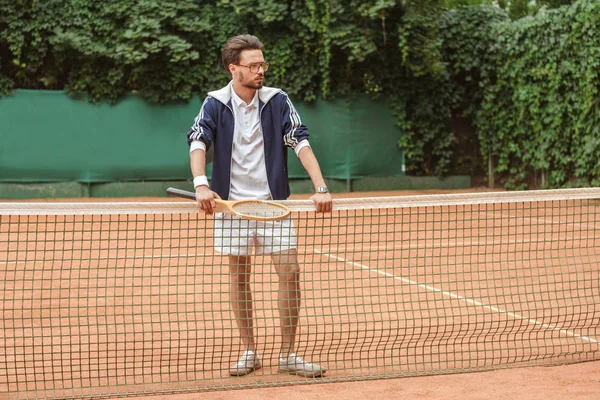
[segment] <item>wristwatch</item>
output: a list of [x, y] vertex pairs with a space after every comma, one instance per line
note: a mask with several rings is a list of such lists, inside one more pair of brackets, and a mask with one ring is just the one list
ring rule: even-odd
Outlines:
[[328, 188], [325, 186], [319, 186], [318, 188], [317, 186], [316, 193], [328, 193]]

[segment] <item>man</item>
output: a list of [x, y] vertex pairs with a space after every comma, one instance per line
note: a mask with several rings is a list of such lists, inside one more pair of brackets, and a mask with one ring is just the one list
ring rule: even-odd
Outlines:
[[[316, 192], [311, 198], [316, 204], [317, 212], [331, 212], [332, 202], [317, 161], [308, 142], [308, 132], [286, 93], [279, 89], [264, 86], [264, 75], [269, 66], [262, 53], [263, 44], [253, 35], [241, 35], [229, 39], [222, 53], [223, 65], [233, 79], [225, 88], [209, 93], [192, 127], [187, 134], [190, 147], [190, 161], [198, 205], [204, 212], [212, 214], [216, 205], [214, 199], [237, 200], [243, 199], [282, 200], [289, 198], [290, 193], [287, 170], [287, 147], [293, 148], [313, 182]], [[229, 369], [232, 376], [245, 375], [261, 367], [254, 336], [250, 282], [252, 247], [256, 254], [270, 254], [279, 279], [278, 303], [282, 341], [278, 371], [308, 377], [322, 376], [326, 371], [323, 367], [305, 360], [294, 352], [300, 305], [299, 268], [297, 255], [295, 230], [291, 219], [275, 222], [260, 222], [243, 220], [229, 215], [215, 214], [215, 249], [229, 256], [231, 303], [245, 351], [237, 363]], [[205, 174], [206, 151], [214, 145], [212, 178], [210, 190]]]

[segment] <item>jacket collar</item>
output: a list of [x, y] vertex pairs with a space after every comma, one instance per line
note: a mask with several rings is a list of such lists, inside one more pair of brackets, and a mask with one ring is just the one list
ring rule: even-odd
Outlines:
[[[228, 85], [218, 90], [209, 92], [208, 95], [213, 97], [222, 103], [228, 106], [231, 101], [232, 95], [232, 85], [233, 81], [230, 81]], [[282, 89], [263, 86], [258, 92], [259, 101], [265, 104], [270, 100], [277, 94], [281, 92]]]

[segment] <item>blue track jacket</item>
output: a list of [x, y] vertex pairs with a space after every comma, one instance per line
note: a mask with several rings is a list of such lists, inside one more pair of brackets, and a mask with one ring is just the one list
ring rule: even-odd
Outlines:
[[[259, 112], [264, 140], [267, 179], [273, 200], [284, 200], [289, 197], [290, 191], [288, 179], [287, 152], [286, 146], [294, 149], [301, 141], [308, 139], [307, 127], [302, 124], [298, 113], [285, 92], [278, 88], [263, 87], [259, 91]], [[205, 143], [207, 150], [214, 145], [213, 165], [211, 180], [211, 189], [217, 193], [223, 199], [228, 199], [230, 188], [233, 138], [235, 121], [232, 106], [230, 81], [228, 86], [216, 91], [209, 92], [193, 125], [187, 133], [188, 145], [194, 140], [199, 140]]]

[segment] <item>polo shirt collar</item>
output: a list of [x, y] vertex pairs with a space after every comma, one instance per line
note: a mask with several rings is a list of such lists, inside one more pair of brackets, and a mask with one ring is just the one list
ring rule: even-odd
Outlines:
[[245, 101], [240, 98], [235, 91], [233, 87], [233, 85], [231, 85], [231, 94], [233, 103], [238, 107], [243, 106], [241, 105], [252, 106], [258, 108], [259, 102], [258, 90], [255, 91], [255, 95], [253, 99], [250, 103], [251, 104], [246, 104]]

